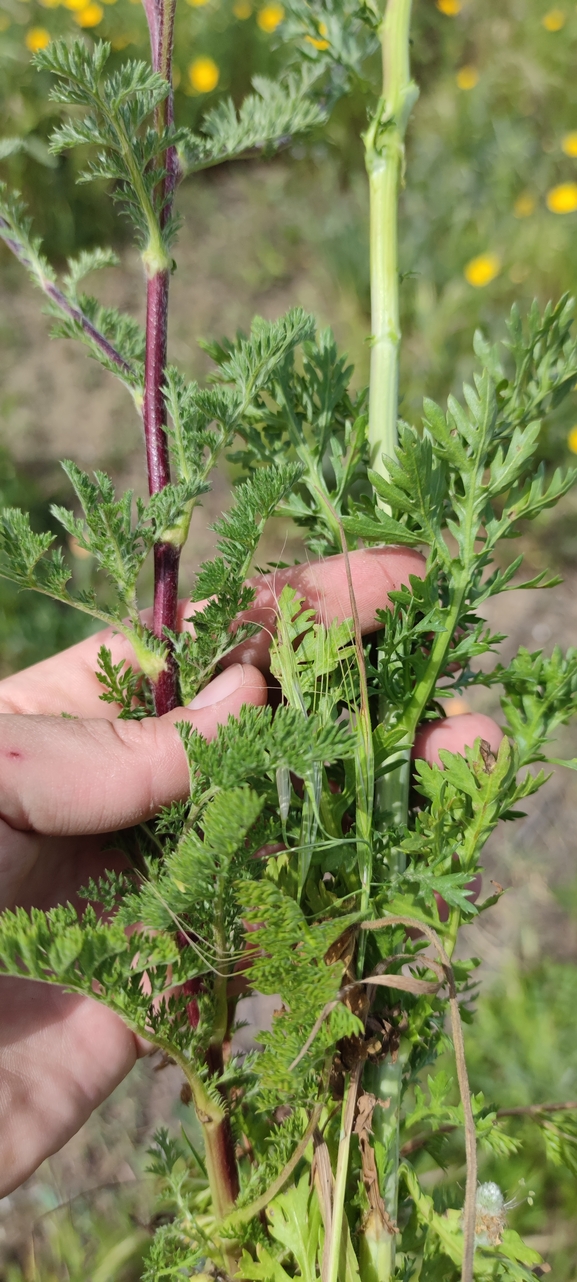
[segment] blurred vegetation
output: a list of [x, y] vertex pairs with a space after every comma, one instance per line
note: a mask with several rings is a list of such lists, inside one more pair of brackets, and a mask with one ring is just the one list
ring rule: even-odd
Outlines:
[[[575, 996], [575, 964], [542, 958], [529, 965], [518, 958], [510, 959], [496, 980], [480, 992], [474, 1026], [466, 1033], [466, 1050], [472, 1091], [482, 1091], [489, 1106], [498, 1098], [500, 1109], [577, 1100], [577, 1029], [574, 1016]], [[577, 1136], [576, 1113], [543, 1115], [544, 1125], [525, 1117], [508, 1119], [507, 1130], [519, 1141], [518, 1153], [500, 1158], [480, 1152], [479, 1181], [493, 1180], [501, 1187], [509, 1207], [507, 1222], [542, 1253], [555, 1282], [573, 1282], [577, 1268], [577, 1224], [575, 1216], [577, 1169]], [[463, 1184], [462, 1140], [447, 1136], [439, 1138], [447, 1176], [432, 1191], [438, 1211], [443, 1211]], [[430, 1163], [425, 1155], [416, 1158], [422, 1172]], [[563, 894], [566, 905], [576, 898], [574, 892]]]
[[12, 1260], [0, 1273], [3, 1282], [86, 1282], [87, 1277], [92, 1282], [138, 1282], [142, 1273], [143, 1263], [151, 1238], [152, 1231], [148, 1224], [139, 1223], [131, 1200], [121, 1189], [78, 1199], [57, 1209], [45, 1211], [38, 1219], [21, 1253], [21, 1261]]
[[[91, 621], [51, 600], [35, 593], [21, 592], [4, 578], [0, 583], [0, 677], [40, 660], [81, 639], [89, 633]], [[24, 470], [17, 471], [6, 450], [0, 444], [0, 506], [18, 506], [30, 511], [34, 528], [60, 530], [50, 513], [50, 501], [58, 497], [52, 494], [48, 500], [31, 475]], [[88, 573], [90, 569], [80, 562], [78, 574]]]

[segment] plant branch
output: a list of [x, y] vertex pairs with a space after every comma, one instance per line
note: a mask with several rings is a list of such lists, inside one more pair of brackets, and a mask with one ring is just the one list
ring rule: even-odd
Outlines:
[[51, 279], [41, 271], [39, 264], [31, 259], [23, 246], [11, 233], [10, 224], [0, 216], [0, 236], [10, 250], [20, 262], [32, 275], [40, 288], [55, 306], [69, 319], [79, 326], [89, 340], [98, 350], [117, 370], [120, 376], [127, 384], [134, 397], [135, 371], [103, 334], [99, 331], [77, 305], [73, 304]]
[[[538, 1118], [543, 1114], [567, 1111], [577, 1111], [577, 1100], [565, 1103], [541, 1104], [515, 1107], [497, 1110], [495, 1114], [497, 1119], [508, 1117], [533, 1117]], [[403, 1144], [400, 1153], [402, 1158], [409, 1156], [426, 1146], [429, 1141], [437, 1135], [453, 1133], [457, 1128], [456, 1124], [447, 1123], [430, 1132], [418, 1135]]]
[[497, 1117], [521, 1116], [534, 1116], [544, 1113], [553, 1113], [567, 1111], [577, 1111], [577, 1101], [569, 1101], [571, 1102], [540, 1104], [514, 1107], [498, 1110]]

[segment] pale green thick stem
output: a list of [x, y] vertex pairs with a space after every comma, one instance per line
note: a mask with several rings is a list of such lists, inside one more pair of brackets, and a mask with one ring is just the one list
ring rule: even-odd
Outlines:
[[[383, 67], [383, 95], [365, 139], [370, 199], [371, 303], [371, 346], [369, 416], [369, 445], [372, 468], [381, 475], [387, 476], [386, 458], [394, 455], [397, 439], [400, 328], [398, 250], [398, 199], [404, 171], [404, 140], [408, 118], [418, 92], [410, 77], [409, 50], [409, 29], [412, 0], [388, 0], [380, 31]], [[388, 1156], [383, 1196], [388, 1215], [395, 1220], [398, 1194], [399, 1130], [403, 1067], [407, 1057], [399, 1053], [394, 1064], [389, 1056], [374, 1072], [373, 1094], [388, 1107], [375, 1107], [374, 1124]], [[412, 735], [408, 734], [399, 765], [376, 785], [376, 812], [394, 826], [402, 826], [407, 820], [409, 794]], [[361, 1237], [360, 1254], [363, 1282], [388, 1282], [394, 1272], [395, 1238], [372, 1214]], [[403, 872], [401, 855], [396, 871]], [[387, 709], [379, 708], [379, 717], [384, 716]]]
[[396, 217], [399, 161], [395, 155], [375, 163], [369, 174], [370, 206], [371, 284], [371, 331], [369, 422], [369, 443], [371, 466], [381, 474], [387, 473], [382, 455], [392, 456], [397, 442], [398, 382], [398, 366], [400, 339], [397, 258], [397, 226]]
[[[386, 458], [393, 456], [397, 442], [399, 354], [401, 336], [399, 309], [398, 232], [398, 198], [404, 170], [404, 141], [408, 119], [418, 92], [411, 78], [409, 58], [409, 31], [412, 0], [388, 0], [380, 31], [383, 73], [383, 94], [365, 138], [366, 164], [369, 180], [370, 206], [371, 305], [371, 348], [369, 414], [369, 444], [372, 467], [382, 475], [387, 476]], [[376, 799], [377, 811], [398, 826], [406, 821], [410, 771], [410, 745], [406, 746], [403, 762], [377, 785]], [[384, 718], [385, 708], [378, 711]]]
[[369, 414], [369, 442], [372, 467], [381, 474], [387, 475], [383, 455], [392, 455], [397, 442], [398, 370], [400, 339], [397, 221], [398, 196], [404, 169], [404, 140], [408, 118], [418, 92], [410, 77], [409, 54], [409, 30], [412, 0], [388, 0], [380, 32], [383, 68], [383, 94], [365, 138], [366, 164], [369, 179], [370, 205], [371, 348]]
[[[398, 1209], [399, 1170], [400, 1154], [399, 1138], [403, 1072], [410, 1052], [410, 1045], [402, 1040], [395, 1061], [389, 1056], [381, 1063], [366, 1068], [363, 1086], [381, 1102], [374, 1109], [372, 1127], [375, 1140], [386, 1152], [386, 1164], [382, 1189], [382, 1195], [386, 1211], [391, 1221], [396, 1224]], [[388, 1282], [394, 1273], [396, 1235], [380, 1222], [375, 1215], [371, 1215], [365, 1224], [360, 1243], [359, 1261], [363, 1282]]]
[[[411, 768], [412, 738], [408, 743], [399, 745], [396, 751], [402, 754], [400, 762], [378, 782], [376, 792], [377, 812], [379, 823], [401, 827], [407, 822]], [[394, 866], [391, 871], [403, 873], [406, 863], [403, 853], [397, 849], [394, 859]], [[385, 709], [380, 710], [384, 717]]]

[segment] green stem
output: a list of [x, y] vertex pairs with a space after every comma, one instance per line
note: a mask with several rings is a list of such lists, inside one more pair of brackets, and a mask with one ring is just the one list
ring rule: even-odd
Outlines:
[[[380, 475], [388, 475], [384, 457], [393, 455], [397, 444], [398, 374], [400, 340], [398, 250], [398, 198], [404, 170], [404, 140], [409, 115], [418, 93], [410, 74], [409, 35], [411, 0], [388, 0], [380, 31], [382, 52], [383, 90], [375, 114], [364, 139], [370, 198], [371, 344], [369, 414], [369, 447], [372, 466]], [[377, 785], [376, 808], [389, 822], [398, 825], [406, 821], [410, 765], [410, 743], [406, 746], [405, 760]]]
[[[382, 1063], [368, 1066], [365, 1071], [364, 1088], [373, 1094], [381, 1104], [374, 1109], [372, 1126], [375, 1140], [386, 1155], [382, 1189], [382, 1195], [388, 1217], [395, 1225], [397, 1220], [400, 1152], [399, 1147], [400, 1113], [403, 1073], [410, 1051], [409, 1043], [401, 1042], [395, 1061], [389, 1055]], [[395, 1260], [395, 1235], [374, 1213], [366, 1220], [361, 1237], [359, 1260], [363, 1282], [386, 1282], [394, 1274]]]
[[[155, 1043], [175, 1060], [183, 1072], [191, 1088], [193, 1103], [203, 1138], [206, 1167], [212, 1202], [212, 1207], [217, 1223], [225, 1219], [232, 1212], [238, 1193], [238, 1181], [236, 1169], [232, 1167], [229, 1122], [224, 1106], [214, 1100], [202, 1080], [194, 1070], [189, 1060], [169, 1042], [158, 1039]], [[221, 1244], [226, 1269], [233, 1277], [238, 1266], [239, 1252], [234, 1241], [229, 1239]]]
[[[395, 747], [395, 753], [402, 754], [400, 762], [377, 782], [376, 798], [378, 820], [381, 825], [391, 825], [397, 828], [405, 824], [407, 820], [411, 769], [411, 758], [412, 740]], [[405, 865], [400, 852], [398, 852], [395, 871], [403, 873]]]
[[456, 569], [453, 583], [450, 606], [444, 622], [444, 630], [436, 634], [424, 676], [416, 686], [412, 696], [405, 710], [403, 719], [411, 744], [423, 713], [434, 691], [440, 673], [442, 669], [462, 610], [468, 581], [468, 574], [459, 574]]
[[412, 0], [388, 0], [380, 30], [383, 72], [383, 93], [372, 121], [364, 138], [370, 197], [371, 344], [369, 416], [369, 443], [372, 467], [382, 475], [387, 475], [382, 453], [391, 457], [397, 444], [398, 368], [400, 339], [398, 262], [397, 257], [397, 204], [404, 168], [404, 140], [408, 119], [418, 91], [410, 76], [409, 55], [409, 29]]
[[[394, 456], [397, 434], [400, 331], [398, 252], [398, 198], [404, 172], [404, 140], [408, 119], [418, 93], [410, 74], [409, 49], [410, 0], [388, 0], [380, 31], [383, 73], [383, 93], [364, 139], [370, 198], [371, 315], [371, 345], [369, 412], [369, 447], [372, 467], [381, 475], [387, 476], [386, 457]], [[403, 1066], [407, 1058], [399, 1053], [394, 1064], [389, 1056], [377, 1070], [373, 1089], [378, 1101], [389, 1101], [387, 1108], [377, 1107], [374, 1116], [386, 1154], [384, 1200], [389, 1217], [395, 1219], [398, 1191], [399, 1144], [398, 1140]], [[413, 728], [402, 745], [403, 756], [398, 766], [377, 784], [375, 801], [378, 814], [397, 828], [407, 822]], [[367, 1221], [361, 1236], [360, 1255], [363, 1278], [370, 1282], [388, 1282], [394, 1270], [395, 1237], [372, 1215]], [[384, 718], [386, 709], [379, 708], [379, 719]], [[404, 871], [399, 860], [398, 872]]]

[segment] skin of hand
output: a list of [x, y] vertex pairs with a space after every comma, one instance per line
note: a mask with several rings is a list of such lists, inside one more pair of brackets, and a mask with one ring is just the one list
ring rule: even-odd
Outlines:
[[[97, 651], [105, 643], [114, 659], [135, 663], [128, 641], [108, 629], [64, 652], [0, 682], [0, 907], [48, 908], [71, 899], [88, 879], [115, 865], [115, 855], [102, 850], [107, 834], [151, 818], [160, 807], [188, 794], [188, 770], [174, 721], [190, 720], [207, 739], [246, 702], [262, 706], [267, 700], [268, 653], [279, 593], [288, 581], [323, 622], [350, 617], [350, 601], [343, 556], [315, 564], [290, 568], [254, 580], [255, 602], [247, 616], [260, 624], [262, 632], [230, 653], [223, 671], [190, 704], [163, 717], [136, 722], [116, 720], [114, 708], [100, 700], [101, 687], [95, 675]], [[29, 1176], [45, 1158], [61, 1148], [150, 1048], [114, 1013], [93, 999], [63, 992], [59, 987], [0, 975], [0, 1196], [5, 1196]], [[361, 627], [366, 634], [377, 629], [376, 610], [387, 605], [389, 592], [422, 572], [423, 560], [414, 550], [390, 548], [351, 552], [350, 564]], [[450, 740], [436, 741], [435, 726], [428, 726], [421, 754], [432, 762], [439, 745], [457, 752], [480, 735], [490, 737], [472, 714], [451, 719]], [[202, 604], [186, 602], [181, 604], [181, 627]]]

